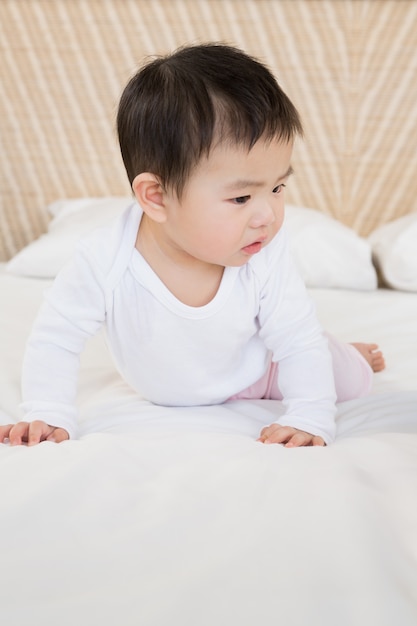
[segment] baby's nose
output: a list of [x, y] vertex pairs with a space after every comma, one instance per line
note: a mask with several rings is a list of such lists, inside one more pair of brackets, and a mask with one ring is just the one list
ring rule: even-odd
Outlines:
[[254, 215], [251, 224], [254, 228], [258, 228], [262, 226], [268, 226], [274, 222], [276, 218], [275, 212], [273, 208], [267, 203], [263, 204]]

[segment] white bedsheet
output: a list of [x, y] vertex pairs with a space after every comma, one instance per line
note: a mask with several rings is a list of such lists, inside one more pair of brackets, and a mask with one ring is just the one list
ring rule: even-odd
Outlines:
[[[10, 626], [120, 626], [393, 626], [417, 626], [417, 294], [381, 290], [374, 292], [313, 290], [320, 317], [326, 329], [347, 340], [377, 341], [387, 356], [387, 371], [377, 375], [371, 396], [339, 405], [337, 442], [326, 448], [286, 449], [280, 446], [265, 446], [255, 441], [261, 427], [273, 420], [281, 405], [272, 401], [239, 401], [216, 407], [177, 409], [153, 406], [134, 395], [115, 372], [100, 334], [92, 340], [83, 356], [79, 398], [82, 415], [82, 437], [59, 445], [46, 443], [31, 448], [0, 445], [1, 504], [0, 607], [1, 623]], [[0, 275], [0, 423], [17, 418], [21, 359], [27, 335], [47, 281]]]

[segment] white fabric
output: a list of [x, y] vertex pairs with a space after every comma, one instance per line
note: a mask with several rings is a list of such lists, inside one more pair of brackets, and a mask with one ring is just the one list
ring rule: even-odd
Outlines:
[[65, 267], [48, 293], [28, 345], [23, 372], [23, 408], [25, 421], [40, 420], [64, 428], [73, 436], [76, 431], [77, 411], [75, 405], [79, 356], [87, 340], [104, 324], [110, 348], [118, 368], [127, 382], [143, 396], [154, 403], [169, 406], [190, 406], [220, 404], [257, 381], [266, 373], [270, 351], [274, 361], [279, 362], [279, 385], [287, 411], [275, 421], [321, 436], [328, 444], [334, 438], [335, 392], [331, 357], [311, 300], [290, 259], [285, 229], [264, 249], [243, 266], [226, 268], [217, 294], [210, 303], [202, 307], [190, 307], [177, 300], [162, 283], [134, 246], [142, 212], [136, 203], [132, 205], [114, 226], [96, 232], [82, 243], [74, 261]]
[[[338, 406], [336, 443], [326, 448], [293, 450], [255, 443], [260, 429], [283, 409], [276, 401], [241, 401], [210, 407], [166, 408], [144, 401], [122, 382], [107, 352], [101, 332], [89, 342], [81, 360], [78, 402], [81, 413], [81, 439], [57, 445], [48, 442], [32, 448], [0, 446], [1, 499], [0, 512], [2, 539], [0, 578], [2, 622], [8, 626], [54, 626], [58, 623], [82, 626], [138, 626], [231, 626], [321, 625], [416, 626], [417, 614], [417, 294], [386, 290], [363, 292], [339, 290], [311, 290], [323, 326], [344, 340], [376, 340], [387, 356], [387, 370], [375, 376], [372, 395]], [[23, 347], [48, 281], [0, 275], [0, 407], [3, 423], [17, 419]]]
[[313, 209], [290, 205], [286, 207], [286, 220], [293, 257], [306, 285], [310, 287], [354, 289], [361, 290], [374, 290], [377, 286], [377, 277], [375, 269], [372, 263], [371, 248], [367, 240], [357, 235], [355, 231], [327, 215]]
[[[332, 218], [312, 209], [287, 204], [286, 211], [286, 222], [289, 232], [294, 259], [306, 285], [313, 287], [332, 287], [371, 290], [376, 288], [377, 281], [375, 271], [371, 259], [371, 249], [368, 241], [360, 237], [351, 229]], [[80, 238], [96, 228], [103, 226], [120, 215], [124, 208], [131, 203], [131, 198], [123, 197], [109, 197], [105, 198], [85, 198], [58, 201], [48, 207], [53, 218], [49, 225], [47, 233], [18, 253], [8, 264], [8, 272], [17, 275], [46, 278], [55, 277], [72, 255]]]
[[115, 220], [133, 200], [127, 197], [105, 197], [103, 198], [84, 198], [58, 201], [52, 204], [48, 208], [53, 217], [49, 224], [47, 233], [24, 248], [7, 263], [7, 271], [15, 275], [43, 278], [54, 278], [74, 254], [79, 240], [90, 232]]
[[372, 233], [369, 238], [375, 260], [380, 270], [384, 283], [392, 288], [410, 291], [417, 291], [417, 212], [397, 219], [381, 226]]

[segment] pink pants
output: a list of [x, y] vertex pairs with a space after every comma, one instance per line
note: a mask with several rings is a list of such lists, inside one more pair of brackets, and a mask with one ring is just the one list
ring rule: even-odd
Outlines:
[[[368, 394], [372, 385], [373, 373], [372, 369], [364, 357], [350, 344], [340, 342], [329, 334], [325, 332], [333, 362], [333, 369], [338, 403], [363, 396]], [[254, 384], [235, 395], [230, 399], [271, 399], [282, 400], [282, 395], [278, 386], [278, 363], [272, 362], [263, 377]]]

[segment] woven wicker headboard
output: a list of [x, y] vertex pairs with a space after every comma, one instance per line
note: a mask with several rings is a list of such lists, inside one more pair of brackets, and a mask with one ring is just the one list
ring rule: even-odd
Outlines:
[[48, 220], [46, 205], [55, 199], [85, 196], [122, 195], [130, 193], [119, 153], [115, 130], [115, 115], [122, 87], [147, 55], [167, 52], [185, 43], [213, 40], [235, 44], [267, 63], [302, 114], [306, 132], [305, 140], [297, 145], [293, 164], [297, 174], [291, 181], [287, 199], [293, 203], [316, 208], [334, 216], [364, 235], [383, 222], [417, 209], [417, 0], [0, 0], [0, 61], [1, 83], [0, 112], [1, 151], [0, 174], [0, 259], [6, 259], [45, 230]]

